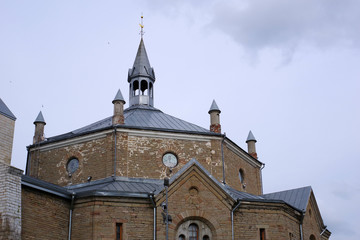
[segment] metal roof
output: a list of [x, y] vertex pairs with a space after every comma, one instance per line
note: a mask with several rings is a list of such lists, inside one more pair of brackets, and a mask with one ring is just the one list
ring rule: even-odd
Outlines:
[[[154, 130], [169, 131], [190, 133], [211, 134], [216, 134], [209, 131], [209, 130], [188, 122], [164, 113], [158, 109], [151, 106], [145, 105], [135, 105], [137, 106], [132, 106], [124, 110], [124, 115], [125, 123], [121, 125], [116, 125], [119, 127], [141, 129]], [[61, 140], [92, 132], [111, 127], [112, 125], [112, 117], [109, 117], [94, 123], [71, 132], [56, 136], [47, 138], [47, 142]]]
[[124, 197], [127, 193], [130, 197], [133, 194], [144, 194], [145, 198], [149, 193], [157, 194], [162, 190], [163, 186], [163, 180], [151, 179], [136, 178], [118, 177], [110, 177], [104, 179], [91, 182], [74, 185], [66, 187], [68, 191], [76, 193], [79, 196], [89, 195], [93, 195], [100, 192], [103, 193], [105, 192], [110, 193], [112, 192], [121, 193]]
[[217, 111], [221, 112], [214, 99], [212, 103], [212, 104], [209, 110], [209, 114], [211, 111]]
[[125, 101], [121, 92], [120, 89], [119, 89], [113, 101], [112, 100], [113, 104], [115, 101], [123, 101], [125, 104]]
[[305, 211], [309, 200], [312, 189], [311, 186], [306, 186], [308, 187], [305, 187], [294, 189], [277, 192], [261, 195], [266, 199], [277, 200], [281, 200], [298, 209], [302, 211]]
[[45, 123], [45, 121], [41, 111], [40, 111], [37, 117], [34, 122], [35, 123]]
[[128, 78], [129, 83], [132, 77], [133, 78], [139, 76], [143, 76], [150, 77], [154, 82], [155, 80], [155, 76], [154, 71], [150, 64], [146, 51], [144, 43], [143, 38], [141, 38], [136, 57], [132, 69], [129, 69]]
[[[78, 197], [97, 196], [113, 196], [124, 197], [147, 198], [151, 195], [158, 195], [164, 188], [162, 179], [129, 178], [125, 177], [110, 177], [103, 179], [64, 187], [58, 186], [23, 174], [22, 179], [22, 185], [30, 187], [69, 199], [73, 193]], [[266, 194], [259, 196], [236, 190], [229, 186], [220, 182], [207, 171], [196, 159], [192, 159], [170, 178], [170, 185], [174, 182], [191, 167], [195, 165], [218, 186], [235, 201], [248, 201], [268, 203], [275, 202], [280, 203], [284, 203], [300, 211], [305, 211], [312, 191], [310, 186], [301, 188]]]
[[256, 140], [252, 132], [253, 131], [249, 131], [248, 137], [247, 138], [246, 143], [249, 141], [255, 141], [256, 143]]
[[2, 100], [0, 97], [0, 114], [5, 116], [13, 120], [16, 120], [16, 117], [15, 116], [6, 105]]

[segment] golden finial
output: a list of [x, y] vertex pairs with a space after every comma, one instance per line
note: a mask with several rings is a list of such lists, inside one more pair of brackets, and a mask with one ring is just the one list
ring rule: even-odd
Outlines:
[[144, 34], [143, 27], [144, 29], [143, 20], [143, 13], [141, 16], [141, 23], [139, 24], [141, 28], [140, 34], [141, 36], [142, 39]]

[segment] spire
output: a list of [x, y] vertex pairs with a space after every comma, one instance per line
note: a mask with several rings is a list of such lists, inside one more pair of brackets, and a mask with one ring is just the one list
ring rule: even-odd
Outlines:
[[213, 111], [218, 111], [220, 114], [221, 112], [214, 99], [213, 101], [210, 108], [208, 113], [212, 112]]
[[258, 159], [257, 152], [256, 153], [256, 148], [255, 144], [257, 141], [254, 136], [252, 132], [253, 131], [249, 131], [249, 132], [246, 142], [248, 146], [248, 153], [253, 157], [257, 159]]
[[125, 101], [120, 90], [121, 89], [119, 89], [113, 101], [112, 102], [114, 106], [114, 113], [112, 119], [112, 121], [113, 125], [122, 124], [124, 124], [125, 121], [124, 116], [124, 107]]
[[41, 111], [40, 111], [37, 117], [34, 122], [34, 124], [39, 123], [44, 123], [42, 124], [46, 125], [46, 123], [43, 116]]
[[136, 57], [132, 69], [129, 69], [128, 82], [130, 82], [132, 78], [142, 76], [151, 78], [154, 82], [155, 80], [155, 76], [154, 71], [150, 64], [145, 47], [143, 38], [141, 38]]
[[33, 139], [33, 144], [38, 143], [44, 140], [45, 139], [44, 134], [44, 127], [46, 124], [46, 123], [43, 116], [41, 111], [40, 111], [37, 117], [34, 122], [35, 126], [35, 131]]
[[257, 142], [257, 141], [254, 136], [251, 130], [250, 129], [246, 142], [247, 144], [249, 141], [253, 141]]
[[123, 101], [125, 105], [125, 103], [126, 103], [120, 90], [121, 89], [119, 89], [113, 101], [111, 102], [113, 103], [117, 101]]
[[210, 131], [213, 132], [217, 133], [221, 133], [220, 115], [221, 112], [214, 99], [211, 105], [210, 109], [208, 112], [210, 115]]
[[143, 31], [143, 25], [142, 21], [143, 17], [141, 17], [141, 25], [140, 23], [141, 30], [140, 35], [141, 33], [141, 39], [133, 66], [128, 72], [129, 92], [129, 99], [130, 107], [137, 105], [143, 105], [154, 106], [154, 88], [153, 90], [155, 79], [155, 75], [154, 70], [151, 66], [148, 58], [144, 43], [143, 36], [144, 32]]

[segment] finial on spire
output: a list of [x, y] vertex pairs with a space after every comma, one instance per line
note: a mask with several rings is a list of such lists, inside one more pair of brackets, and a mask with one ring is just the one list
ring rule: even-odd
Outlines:
[[141, 14], [141, 23], [139, 24], [141, 28], [140, 35], [141, 35], [141, 39], [142, 39], [144, 34], [143, 27], [144, 29], [143, 20], [143, 14]]

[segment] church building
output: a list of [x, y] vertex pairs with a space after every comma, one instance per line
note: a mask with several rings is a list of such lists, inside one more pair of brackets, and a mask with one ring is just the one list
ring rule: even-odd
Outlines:
[[[114, 89], [115, 97], [108, 107], [114, 107], [113, 115], [86, 126], [61, 135], [44, 138], [46, 113], [40, 112], [34, 122], [35, 128], [32, 144], [28, 148], [25, 173], [17, 171], [13, 173], [18, 179], [19, 207], [18, 216], [6, 222], [17, 226], [16, 231], [9, 231], [7, 239], [71, 239], [134, 240], [138, 239], [159, 240], [169, 239], [174, 240], [268, 240], [272, 239], [301, 240], [322, 240], [329, 239], [331, 233], [324, 224], [311, 186], [278, 192], [263, 194], [261, 170], [265, 164], [258, 160], [256, 148], [256, 140], [251, 130], [246, 140], [248, 150], [241, 148], [221, 131], [220, 110], [215, 100], [209, 102], [209, 112], [210, 126], [205, 128], [167, 114], [158, 109], [154, 104], [156, 81], [155, 72], [149, 61], [142, 36], [134, 62], [128, 72], [129, 98], [126, 102], [120, 90]], [[0, 112], [0, 116], [15, 121], [15, 116]], [[1, 165], [10, 166], [10, 161], [1, 159]], [[1, 167], [0, 170], [9, 174], [10, 170]]]

